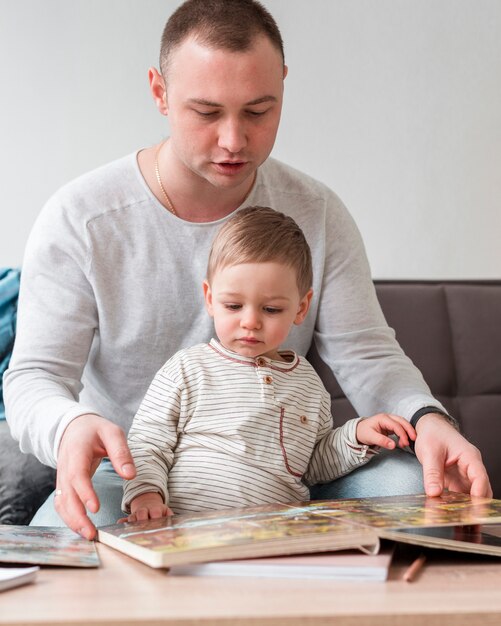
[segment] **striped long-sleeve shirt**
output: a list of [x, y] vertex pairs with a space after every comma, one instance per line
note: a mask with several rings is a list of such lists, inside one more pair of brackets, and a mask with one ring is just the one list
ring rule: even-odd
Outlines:
[[200, 344], [176, 353], [159, 371], [152, 382], [133, 421], [128, 440], [137, 469], [137, 477], [125, 484], [122, 506], [128, 513], [132, 499], [145, 492], [158, 491], [175, 514], [211, 509], [305, 500], [309, 498], [308, 485], [330, 481], [369, 461], [372, 451], [356, 441], [357, 419], [349, 421], [341, 427], [333, 428], [330, 407], [330, 397], [311, 365], [291, 351], [281, 351], [282, 361], [241, 356], [227, 350], [213, 338], [210, 344]]

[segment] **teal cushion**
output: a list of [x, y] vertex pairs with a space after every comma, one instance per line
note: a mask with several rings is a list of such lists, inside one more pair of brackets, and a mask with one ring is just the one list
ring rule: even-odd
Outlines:
[[5, 419], [5, 412], [3, 400], [3, 373], [7, 369], [11, 355], [15, 337], [17, 308], [17, 303], [19, 290], [20, 270], [11, 268], [0, 268], [0, 420]]

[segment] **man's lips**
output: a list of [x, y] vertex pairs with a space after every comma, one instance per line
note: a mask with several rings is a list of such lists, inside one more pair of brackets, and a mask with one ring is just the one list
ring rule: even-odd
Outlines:
[[217, 171], [227, 174], [233, 174], [239, 172], [246, 167], [247, 163], [246, 161], [226, 161], [222, 162], [212, 162]]

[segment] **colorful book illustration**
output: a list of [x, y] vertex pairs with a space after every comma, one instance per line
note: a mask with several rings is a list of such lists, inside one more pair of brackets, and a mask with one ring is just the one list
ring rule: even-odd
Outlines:
[[353, 523], [370, 526], [376, 529], [380, 538], [426, 547], [497, 556], [501, 556], [501, 500], [482, 498], [451, 492], [449, 492], [438, 498], [429, 498], [424, 495], [394, 496], [389, 497], [346, 500], [337, 500], [336, 505], [343, 513], [343, 517]]
[[217, 561], [206, 563], [191, 563], [170, 567], [169, 574], [175, 576], [207, 576], [246, 577], [300, 579], [314, 579], [344, 581], [382, 582], [387, 579], [393, 553], [393, 548], [385, 547], [378, 554], [370, 555], [351, 550], [345, 551], [310, 554]]
[[369, 553], [378, 553], [380, 538], [398, 539], [419, 545], [426, 545], [460, 551], [469, 551], [501, 555], [498, 536], [489, 545], [458, 540], [430, 539], [430, 533], [424, 539], [418, 532], [412, 533], [410, 529], [482, 525], [501, 524], [501, 500], [471, 497], [463, 494], [447, 493], [437, 498], [429, 498], [423, 495], [305, 502], [307, 503], [270, 505], [240, 509], [229, 509], [189, 515], [182, 515], [144, 522], [117, 524], [98, 529], [98, 540], [153, 567], [169, 567], [181, 564], [356, 549]]
[[369, 528], [346, 524], [335, 517], [317, 511], [308, 503], [295, 505], [278, 504], [238, 509], [231, 509], [131, 523], [119, 524], [98, 528], [98, 540], [154, 567], [169, 567], [176, 564], [230, 559], [305, 553], [356, 548], [369, 553], [376, 553], [379, 548], [379, 537]]
[[77, 567], [99, 567], [99, 560], [95, 544], [82, 538], [68, 528], [4, 525], [0, 525], [0, 563], [9, 563]]
[[40, 568], [37, 566], [32, 567], [25, 567], [21, 568], [13, 567], [0, 567], [0, 591], [4, 591], [4, 590], [34, 582], [36, 575]]

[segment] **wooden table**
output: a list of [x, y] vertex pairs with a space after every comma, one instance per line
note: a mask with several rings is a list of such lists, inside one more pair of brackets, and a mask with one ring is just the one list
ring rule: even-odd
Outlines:
[[59, 626], [92, 625], [137, 626], [141, 624], [175, 626], [293, 626], [300, 625], [393, 626], [398, 624], [436, 626], [450, 625], [468, 626], [501, 624], [501, 560], [444, 561], [433, 557], [414, 583], [406, 583], [401, 580], [405, 561], [393, 565], [387, 583], [359, 583], [301, 580], [171, 577], [163, 571], [152, 569], [103, 545], [98, 545], [102, 566], [92, 570], [56, 568], [42, 568], [35, 583], [0, 593], [0, 625], [5, 626]]

